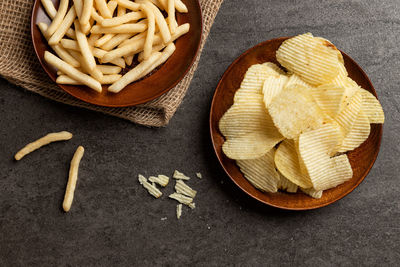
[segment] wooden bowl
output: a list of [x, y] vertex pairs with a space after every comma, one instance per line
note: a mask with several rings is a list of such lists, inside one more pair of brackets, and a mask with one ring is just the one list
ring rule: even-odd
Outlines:
[[[188, 33], [180, 38], [175, 43], [176, 49], [173, 55], [157, 70], [150, 75], [139, 81], [132, 83], [120, 92], [116, 94], [107, 91], [107, 86], [103, 86], [103, 93], [98, 93], [86, 86], [64, 85], [59, 85], [64, 91], [81, 100], [96, 105], [111, 107], [122, 107], [131, 106], [147, 102], [156, 98], [172, 89], [178, 82], [182, 80], [190, 68], [194, 61], [198, 52], [200, 44], [202, 31], [202, 20], [201, 9], [198, 0], [182, 0], [188, 8], [189, 12], [185, 14], [177, 13], [177, 20], [179, 25], [186, 23], [190, 23], [190, 29]], [[37, 27], [37, 23], [42, 22], [49, 24], [50, 20], [39, 0], [35, 0], [32, 13], [31, 22], [31, 32], [33, 44], [36, 54], [43, 68], [50, 78], [55, 82], [57, 76], [56, 69], [49, 65], [44, 60], [44, 52], [51, 49]], [[57, 8], [60, 0], [52, 0]]]
[[[265, 193], [258, 190], [249, 182], [244, 177], [234, 160], [227, 158], [222, 151], [222, 146], [225, 140], [218, 127], [218, 123], [220, 119], [233, 103], [233, 98], [236, 91], [239, 87], [247, 70], [251, 65], [270, 61], [279, 65], [276, 59], [275, 53], [283, 41], [289, 37], [282, 37], [263, 42], [250, 49], [245, 52], [231, 64], [222, 77], [216, 89], [211, 106], [210, 117], [210, 129], [211, 137], [215, 152], [220, 163], [226, 173], [233, 181], [238, 186], [246, 193], [255, 199], [271, 206], [283, 209], [292, 210], [306, 210], [318, 208], [328, 205], [342, 198], [354, 190], [364, 179], [372, 167], [377, 157], [379, 151], [382, 134], [382, 124], [372, 124], [370, 136], [361, 146], [347, 153], [353, 170], [353, 177], [349, 181], [334, 188], [324, 191], [321, 199], [314, 199], [300, 192], [293, 194], [283, 192], [271, 193]], [[342, 51], [346, 68], [350, 77], [358, 83], [363, 88], [376, 95], [373, 85], [365, 73], [357, 63]]]

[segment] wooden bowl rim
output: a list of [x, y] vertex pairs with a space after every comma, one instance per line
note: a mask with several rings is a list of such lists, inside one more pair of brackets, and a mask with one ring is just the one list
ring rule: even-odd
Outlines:
[[[273, 207], [285, 210], [294, 210], [298, 211], [305, 210], [311, 210], [327, 206], [343, 198], [349, 194], [362, 183], [362, 182], [369, 173], [376, 160], [379, 153], [383, 132], [383, 125], [379, 123], [378, 142], [376, 147], [375, 145], [375, 152], [365, 172], [352, 187], [337, 198], [333, 198], [324, 203], [319, 204], [311, 207], [289, 207], [272, 203], [269, 202], [254, 195], [250, 192], [232, 177], [223, 162], [221, 157], [227, 157], [222, 153], [220, 157], [217, 151], [217, 146], [214, 140], [213, 127], [214, 108], [217, 105], [216, 100], [216, 95], [221, 89], [223, 79], [236, 65], [241, 59], [251, 53], [255, 49], [261, 46], [264, 46], [270, 42], [279, 41], [283, 41], [294, 36], [290, 36], [288, 37], [281, 37], [275, 38], [261, 42], [245, 51], [230, 64], [221, 77], [214, 92], [210, 110], [209, 122], [210, 132], [210, 136], [214, 151], [215, 154], [226, 175], [245, 193], [252, 198], [260, 202]], [[348, 55], [339, 49], [342, 54], [356, 66], [372, 89], [372, 94], [378, 99], [375, 89], [371, 81], [363, 69]], [[266, 193], [256, 189], [264, 194], [275, 194], [273, 193]], [[242, 177], [245, 179], [242, 173], [241, 173]]]
[[[133, 100], [128, 103], [121, 104], [115, 103], [96, 103], [96, 101], [91, 101], [82, 96], [78, 94], [74, 94], [65, 88], [64, 85], [58, 84], [56, 83], [51, 71], [47, 66], [44, 61], [39, 55], [39, 52], [35, 42], [34, 31], [36, 26], [34, 22], [35, 18], [35, 13], [37, 13], [40, 7], [40, 0], [35, 0], [32, 8], [31, 17], [31, 23], [30, 27], [31, 39], [34, 49], [36, 55], [43, 69], [52, 81], [60, 88], [65, 92], [73, 97], [82, 101], [93, 105], [113, 108], [120, 107], [129, 107], [134, 106], [148, 102], [153, 100], [159, 97], [168, 92], [178, 84], [186, 75], [192, 67], [194, 63], [198, 56], [203, 37], [203, 33], [204, 27], [203, 22], [203, 18], [201, 6], [199, 0], [189, 0], [195, 2], [199, 17], [200, 21], [200, 37], [198, 42], [196, 46], [194, 55], [191, 59], [186, 69], [180, 74], [179, 78], [174, 81], [171, 85], [166, 87], [162, 90], [157, 91], [156, 93], [149, 96], [140, 100]], [[52, 51], [51, 47], [46, 43], [45, 45]], [[79, 86], [88, 90], [87, 86]], [[43, 43], [42, 41], [39, 42]], [[146, 78], [142, 79], [145, 80]]]

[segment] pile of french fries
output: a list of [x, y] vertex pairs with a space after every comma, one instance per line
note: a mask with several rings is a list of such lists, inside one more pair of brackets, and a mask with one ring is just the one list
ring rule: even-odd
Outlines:
[[[109, 84], [108, 92], [118, 93], [129, 84], [142, 78], [164, 63], [175, 51], [174, 41], [188, 32], [190, 28], [190, 24], [177, 25], [175, 12], [187, 13], [188, 9], [181, 0], [113, 0], [109, 1], [103, 0], [61, 0], [57, 11], [51, 0], [41, 0], [43, 6], [52, 21], [50, 25], [42, 22], [38, 23], [38, 27], [56, 55], [48, 51], [45, 52], [44, 58], [47, 63], [58, 69], [56, 82], [60, 84], [79, 85], [85, 85], [100, 93], [104, 84]], [[139, 63], [122, 76], [121, 72], [126, 66], [131, 66], [135, 59]], [[163, 10], [167, 17], [163, 16]]]

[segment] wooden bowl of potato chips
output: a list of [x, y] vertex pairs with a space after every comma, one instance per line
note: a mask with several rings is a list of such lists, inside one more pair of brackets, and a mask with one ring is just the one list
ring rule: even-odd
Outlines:
[[[240, 102], [240, 95], [235, 95], [239, 88], [246, 87], [242, 83], [249, 68], [258, 64], [270, 64], [274, 63], [281, 68], [280, 72], [291, 75], [279, 63], [276, 57], [277, 51], [281, 45], [289, 37], [282, 37], [263, 42], [245, 52], [231, 64], [222, 77], [216, 89], [211, 106], [210, 117], [210, 133], [215, 152], [222, 167], [235, 184], [250, 196], [259, 201], [274, 207], [290, 210], [306, 210], [319, 208], [330, 204], [342, 198], [354, 190], [365, 178], [374, 164], [379, 151], [382, 134], [383, 110], [379, 111], [379, 118], [375, 122], [370, 124], [369, 131], [365, 137], [355, 149], [335, 154], [336, 158], [345, 157], [351, 172], [346, 181], [332, 188], [324, 190], [321, 197], [321, 193], [314, 198], [300, 190], [300, 186], [295, 185], [294, 193], [288, 193], [288, 188], [281, 188], [275, 186], [273, 193], [257, 189], [261, 187], [257, 181], [250, 182], [246, 177], [257, 175], [265, 170], [264, 160], [258, 162], [260, 168], [246, 171], [247, 163], [254, 161], [238, 160], [236, 153], [240, 157], [240, 153], [256, 153], [260, 150], [255, 146], [250, 149], [244, 145], [233, 152], [229, 152], [230, 158], [226, 156], [227, 147], [222, 148], [227, 141], [225, 128], [221, 133], [220, 122], [226, 112], [231, 109], [235, 103]], [[362, 88], [366, 90], [376, 97], [376, 93], [370, 80], [358, 64], [346, 54], [338, 50], [328, 41], [324, 39], [324, 45], [334, 47], [342, 61], [349, 78], [355, 82]], [[277, 173], [282, 177], [278, 164], [273, 164], [272, 170], [265, 173]], [[277, 151], [283, 142], [283, 138], [275, 140], [273, 151]], [[253, 121], [247, 123], [242, 120], [239, 128], [245, 125], [261, 125], [261, 122]], [[314, 186], [321, 188], [325, 185], [319, 184]], [[253, 135], [254, 141], [259, 137]], [[242, 88], [241, 93], [247, 93]], [[256, 97], [250, 97], [250, 102]], [[281, 159], [280, 165], [285, 164]], [[256, 108], [249, 104], [253, 108], [252, 113]], [[266, 98], [264, 92], [264, 105]], [[239, 110], [238, 114], [245, 112]], [[243, 169], [246, 176], [242, 173]], [[299, 154], [303, 155], [300, 150]]]
[[[200, 46], [202, 30], [202, 15], [198, 0], [157, 1], [103, 0], [96, 1], [50, 0], [35, 0], [31, 21], [31, 33], [34, 48], [39, 61], [47, 74], [65, 92], [83, 101], [100, 106], [115, 107], [124, 107], [138, 105], [154, 99], [169, 91], [183, 79], [194, 62]], [[167, 6], [169, 1], [176, 6]]]

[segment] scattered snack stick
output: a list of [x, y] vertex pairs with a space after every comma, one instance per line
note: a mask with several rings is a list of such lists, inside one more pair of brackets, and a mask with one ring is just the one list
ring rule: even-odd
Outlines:
[[184, 180], [188, 180], [191, 178], [187, 176], [177, 170], [176, 169], [173, 175], [173, 178], [176, 179]]
[[22, 158], [26, 155], [38, 149], [43, 146], [48, 144], [52, 142], [67, 140], [71, 139], [73, 135], [70, 133], [66, 131], [61, 131], [63, 132], [54, 133], [50, 133], [43, 137], [31, 143], [30, 143], [20, 150], [14, 156], [16, 160], [20, 160]]
[[181, 180], [177, 180], [175, 186], [175, 190], [176, 192], [190, 197], [193, 198], [196, 196], [197, 191], [195, 190], [194, 190], [186, 184]]
[[148, 182], [146, 178], [142, 175], [139, 174], [138, 176], [138, 180], [141, 185], [146, 189], [147, 189], [148, 193], [155, 197], [156, 198], [158, 198], [162, 196], [162, 192], [153, 185]]
[[74, 193], [76, 187], [76, 183], [78, 178], [78, 173], [79, 165], [84, 153], [84, 148], [81, 146], [79, 146], [74, 154], [74, 155], [71, 161], [70, 169], [69, 173], [69, 177], [65, 193], [63, 204], [63, 208], [65, 212], [68, 212], [70, 209], [73, 201]]
[[199, 172], [197, 172], [196, 175], [199, 179], [202, 179], [202, 174]]
[[193, 209], [195, 208], [195, 206], [193, 202], [193, 198], [175, 192], [168, 197], [174, 199], [182, 204], [184, 204], [188, 206]]
[[181, 219], [180, 218], [182, 214], [182, 204], [178, 204], [177, 207], [176, 211], [177, 217], [177, 219]]
[[163, 187], [166, 187], [168, 185], [169, 181], [169, 177], [164, 175], [158, 175], [157, 177], [153, 176], [150, 176], [148, 180], [151, 182], [157, 183], [158, 184]]

